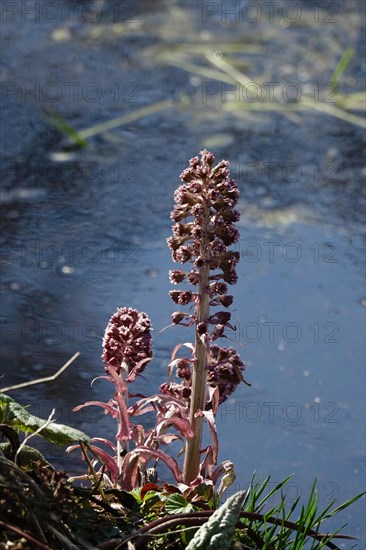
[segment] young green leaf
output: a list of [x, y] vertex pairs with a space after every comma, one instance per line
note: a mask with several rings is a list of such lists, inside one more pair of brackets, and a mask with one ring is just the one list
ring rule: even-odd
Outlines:
[[165, 509], [168, 514], [174, 514], [187, 513], [195, 510], [195, 507], [191, 503], [187, 502], [185, 498], [179, 493], [176, 493], [169, 495], [166, 501]]

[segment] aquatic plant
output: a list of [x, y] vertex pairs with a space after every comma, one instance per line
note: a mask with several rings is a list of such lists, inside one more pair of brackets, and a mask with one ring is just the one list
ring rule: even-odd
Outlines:
[[[167, 241], [172, 253], [173, 260], [182, 264], [191, 263], [191, 269], [187, 271], [177, 270], [170, 272], [170, 280], [174, 285], [186, 281], [197, 290], [175, 290], [170, 292], [172, 300], [179, 305], [194, 304], [194, 311], [191, 315], [180, 311], [172, 313], [173, 323], [195, 324], [195, 344], [192, 350], [192, 358], [185, 361], [183, 372], [181, 368], [182, 360], [177, 360], [177, 374], [185, 380], [185, 386], [191, 385], [189, 420], [194, 434], [186, 443], [183, 477], [186, 483], [192, 482], [200, 473], [199, 463], [202, 440], [203, 418], [206, 417], [210, 423], [212, 432], [216, 431], [213, 418], [219, 405], [226, 400], [243, 378], [244, 364], [234, 349], [225, 349], [211, 343], [223, 335], [226, 327], [234, 328], [229, 325], [231, 314], [226, 311], [219, 311], [210, 316], [210, 307], [217, 306], [227, 308], [233, 303], [233, 297], [227, 293], [227, 284], [235, 284], [237, 280], [236, 266], [239, 259], [239, 253], [228, 249], [239, 239], [239, 232], [234, 228], [234, 223], [239, 220], [240, 214], [235, 208], [239, 197], [239, 191], [236, 183], [231, 180], [227, 161], [222, 161], [214, 167], [214, 155], [206, 150], [201, 153], [201, 159], [195, 157], [189, 161], [189, 167], [181, 173], [182, 184], [175, 193], [175, 207], [171, 215], [174, 222], [173, 235]], [[217, 455], [214, 445], [212, 462], [216, 463]]]
[[[129, 408], [129, 386], [152, 359], [152, 347], [151, 324], [147, 314], [131, 308], [119, 308], [111, 318], [106, 329], [103, 344], [103, 356], [106, 374], [100, 377], [113, 383], [115, 387], [114, 397], [106, 403], [99, 401], [90, 401], [76, 407], [75, 411], [93, 405], [101, 407], [117, 421], [116, 444], [105, 438], [92, 438], [88, 448], [108, 472], [109, 476], [103, 475], [103, 480], [109, 484], [128, 490], [138, 487], [147, 480], [147, 463], [151, 458], [163, 460], [171, 470], [176, 480], [181, 481], [182, 477], [177, 461], [159, 449], [161, 443], [168, 443], [178, 438], [183, 438], [192, 436], [184, 406], [178, 400], [169, 396], [158, 395], [142, 399]], [[156, 410], [156, 427], [146, 432], [143, 426], [132, 423], [130, 418]], [[114, 452], [114, 457], [93, 443], [104, 444]], [[181, 435], [167, 434], [166, 429], [170, 426], [175, 427]], [[134, 443], [134, 448], [130, 451], [130, 443]], [[74, 445], [67, 450], [74, 450]]]

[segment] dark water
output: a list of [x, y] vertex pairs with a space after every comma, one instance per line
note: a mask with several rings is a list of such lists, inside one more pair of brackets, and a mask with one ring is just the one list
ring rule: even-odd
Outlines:
[[[78, 350], [82, 354], [58, 381], [10, 393], [42, 417], [55, 407], [58, 421], [72, 424], [95, 436], [113, 428], [106, 418], [92, 409], [75, 415], [72, 406], [92, 398], [108, 399], [110, 387], [103, 381], [90, 388], [90, 380], [102, 372], [101, 340], [107, 321], [116, 308], [126, 304], [147, 311], [155, 328], [155, 361], [139, 384], [140, 392], [154, 392], [166, 376], [167, 359], [175, 342], [186, 341], [190, 333], [177, 328], [158, 333], [169, 321], [172, 310], [167, 272], [173, 265], [164, 241], [169, 234], [173, 193], [188, 159], [207, 146], [220, 158], [228, 158], [241, 191], [239, 284], [234, 288], [233, 322], [238, 330], [230, 336], [246, 361], [251, 388], [240, 387], [218, 416], [221, 457], [236, 462], [236, 490], [247, 484], [254, 469], [277, 482], [291, 472], [295, 474], [287, 495], [290, 502], [299, 494], [306, 496], [316, 476], [321, 505], [335, 498], [338, 504], [362, 490], [365, 484], [365, 351], [363, 337], [365, 314], [364, 262], [364, 135], [361, 110], [342, 111], [340, 94], [361, 93], [365, 74], [362, 46], [363, 3], [357, 1], [323, 3], [283, 2], [272, 13], [264, 2], [126, 2], [67, 2], [57, 10], [46, 1], [12, 3], [14, 13], [2, 11], [2, 38], [3, 54], [1, 147], [2, 157], [2, 358], [3, 386], [51, 374]], [[44, 109], [54, 109], [74, 128], [82, 130], [169, 98], [174, 106], [89, 138], [87, 148], [76, 150], [48, 119]], [[267, 92], [272, 82], [273, 100], [256, 109], [241, 87], [218, 79], [217, 62], [224, 59]], [[364, 548], [364, 500], [342, 515], [348, 531], [362, 537], [356, 548]], [[355, 49], [332, 104], [327, 84], [346, 47]], [[278, 113], [294, 92], [311, 96], [311, 110]], [[74, 459], [47, 447], [48, 456], [65, 469], [75, 470]], [[324, 112], [330, 106], [346, 114], [343, 119]], [[328, 523], [328, 529], [339, 527], [339, 519]]]

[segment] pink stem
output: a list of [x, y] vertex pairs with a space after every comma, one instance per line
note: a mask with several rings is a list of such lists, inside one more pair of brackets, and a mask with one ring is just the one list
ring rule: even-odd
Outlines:
[[[122, 468], [124, 460], [124, 456], [125, 456], [129, 449], [129, 440], [121, 440], [117, 439], [117, 460], [118, 470], [121, 475], [122, 471]], [[129, 373], [128, 365], [122, 360], [121, 365], [120, 377], [123, 385], [126, 389], [126, 390], [121, 396], [124, 400], [126, 404], [126, 408], [128, 408], [128, 396], [127, 383], [126, 381], [128, 377]]]
[[[205, 409], [206, 393], [207, 371], [207, 350], [205, 345], [196, 333], [195, 360], [193, 365], [192, 382], [192, 390], [190, 406], [190, 423], [195, 436], [186, 440], [185, 458], [183, 469], [183, 477], [184, 483], [188, 485], [199, 475], [200, 453], [202, 444], [203, 424], [203, 416], [196, 416], [197, 411], [202, 411]], [[200, 296], [197, 308], [197, 323], [205, 322], [209, 316], [209, 296], [207, 290], [209, 286], [209, 265], [205, 264], [200, 270], [199, 292]], [[207, 231], [209, 212], [209, 208], [205, 205], [205, 213], [203, 227], [203, 236], [200, 246], [200, 253], [202, 257], [206, 258], [209, 245]]]

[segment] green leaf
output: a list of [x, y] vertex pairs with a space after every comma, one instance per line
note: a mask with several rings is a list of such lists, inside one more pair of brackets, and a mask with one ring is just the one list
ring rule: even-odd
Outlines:
[[139, 496], [136, 491], [132, 491], [130, 492], [123, 490], [119, 490], [118, 492], [114, 493], [119, 499], [122, 505], [125, 509], [132, 510], [139, 510], [140, 508], [141, 500]]
[[46, 110], [48, 117], [49, 122], [55, 126], [58, 130], [66, 136], [77, 146], [81, 148], [86, 146], [87, 143], [86, 140], [81, 137], [80, 133], [71, 126], [56, 110], [47, 106]]
[[341, 57], [334, 71], [332, 76], [329, 81], [330, 83], [334, 83], [334, 86], [338, 84], [345, 71], [355, 52], [355, 50], [351, 47], [347, 47], [349, 48], [346, 48]]
[[[6, 421], [9, 425], [18, 430], [27, 433], [33, 433], [40, 429], [47, 421], [31, 414], [22, 406], [4, 394], [0, 394], [0, 403], [2, 410], [2, 421]], [[65, 425], [52, 422], [39, 431], [39, 435], [47, 440], [60, 446], [69, 445], [81, 441], [86, 443], [90, 442], [90, 438], [83, 432]]]
[[126, 492], [132, 495], [136, 500], [138, 504], [141, 504], [142, 500], [141, 495], [141, 488], [139, 487], [137, 488], [135, 488], [130, 491], [121, 491], [122, 493]]
[[159, 491], [149, 490], [151, 491], [146, 492], [143, 498], [143, 501], [146, 502], [153, 501], [149, 504], [153, 503], [164, 500], [163, 499], [163, 497]]
[[190, 512], [196, 509], [194, 506], [188, 502], [186, 500], [181, 494], [177, 493], [173, 493], [167, 498], [165, 506], [166, 512], [169, 514], [177, 514]]
[[326, 519], [331, 517], [338, 513], [342, 510], [348, 507], [358, 500], [362, 497], [366, 495], [366, 492], [361, 492], [354, 497], [348, 500], [340, 505], [334, 509], [329, 513], [325, 515], [323, 519]]

